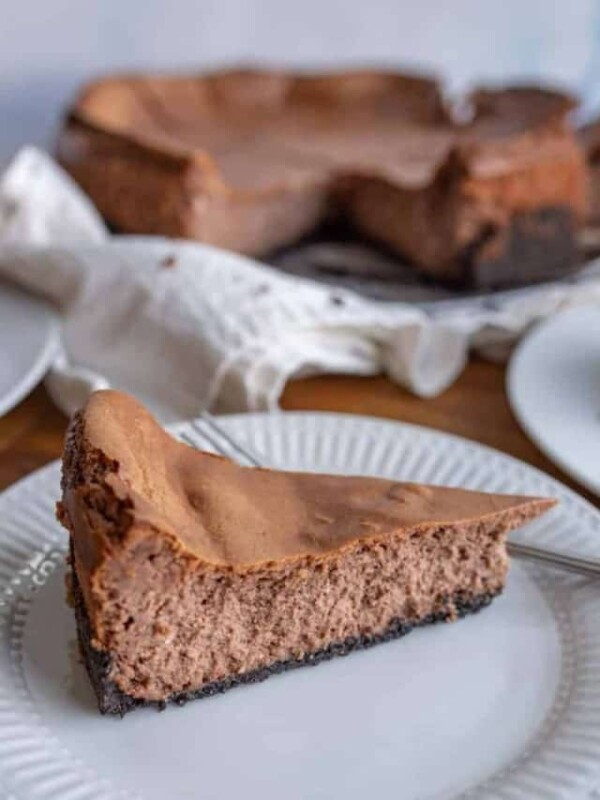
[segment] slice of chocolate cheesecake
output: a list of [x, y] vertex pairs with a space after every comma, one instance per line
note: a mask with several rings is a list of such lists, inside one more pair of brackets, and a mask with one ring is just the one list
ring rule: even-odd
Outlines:
[[363, 477], [334, 476], [244, 468], [226, 459], [192, 449], [169, 436], [140, 404], [126, 395], [107, 391], [95, 393], [73, 420], [66, 439], [59, 518], [71, 534], [71, 587], [82, 654], [102, 712], [122, 714], [139, 705], [179, 702], [220, 692], [237, 684], [257, 681], [284, 669], [321, 660], [407, 633], [416, 626], [458, 617], [486, 606], [504, 587], [508, 565], [505, 534], [553, 506], [551, 499], [504, 496]]

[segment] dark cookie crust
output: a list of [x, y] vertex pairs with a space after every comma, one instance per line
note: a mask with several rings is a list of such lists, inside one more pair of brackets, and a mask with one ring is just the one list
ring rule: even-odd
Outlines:
[[[338, 219], [329, 222], [298, 242], [280, 250], [265, 260], [283, 271], [316, 281], [356, 291], [368, 297], [387, 301], [406, 300], [406, 285], [414, 286], [419, 280], [423, 285], [436, 284], [457, 292], [466, 291], [501, 290], [563, 278], [573, 272], [580, 266], [583, 256], [576, 236], [577, 226], [572, 210], [565, 206], [543, 208], [515, 214], [506, 227], [485, 226], [478, 236], [466, 246], [457, 257], [460, 267], [453, 275], [434, 275], [414, 264], [407, 275], [407, 266], [410, 262], [388, 246], [354, 230], [347, 221]], [[320, 245], [326, 247], [346, 246], [369, 247], [373, 256], [350, 265], [344, 260], [344, 250], [330, 260], [315, 261], [309, 248]]]
[[[448, 611], [430, 615], [418, 621], [395, 620], [383, 634], [357, 637], [334, 643], [324, 649], [301, 658], [275, 662], [269, 666], [208, 684], [196, 691], [179, 693], [170, 697], [165, 701], [146, 701], [123, 693], [109, 677], [111, 662], [108, 654], [97, 650], [92, 646], [90, 623], [74, 570], [72, 576], [72, 591], [75, 609], [79, 646], [89, 677], [97, 697], [100, 713], [122, 716], [140, 706], [153, 706], [163, 711], [169, 702], [182, 706], [189, 701], [222, 693], [238, 685], [261, 682], [271, 675], [302, 666], [312, 666], [337, 656], [343, 656], [355, 650], [362, 649], [403, 636], [415, 628], [449, 620]], [[455, 599], [456, 610], [459, 618], [477, 612], [489, 604], [498, 595], [487, 593], [468, 600]]]
[[560, 278], [576, 268], [581, 259], [577, 246], [576, 223], [572, 211], [566, 207], [548, 207], [514, 215], [510, 225], [505, 229], [484, 231], [481, 237], [468, 248], [463, 255], [464, 273], [464, 283], [468, 286], [481, 289], [496, 289]]

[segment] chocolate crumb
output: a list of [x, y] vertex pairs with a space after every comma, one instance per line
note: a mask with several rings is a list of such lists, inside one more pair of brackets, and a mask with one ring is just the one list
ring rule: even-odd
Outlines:
[[176, 266], [177, 260], [174, 255], [169, 255], [162, 259], [159, 265], [164, 268], [172, 268]]
[[334, 305], [340, 307], [345, 305], [345, 299], [340, 296], [335, 294], [331, 294], [333, 295], [330, 295], [330, 302]]

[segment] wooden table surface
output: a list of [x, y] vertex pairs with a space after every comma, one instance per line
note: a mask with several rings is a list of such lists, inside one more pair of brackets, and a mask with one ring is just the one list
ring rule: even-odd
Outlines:
[[[458, 381], [439, 397], [429, 400], [418, 399], [382, 377], [368, 378], [329, 376], [293, 381], [286, 388], [282, 403], [285, 409], [342, 411], [407, 421], [454, 433], [481, 442], [517, 457], [551, 474], [578, 491], [600, 508], [599, 502], [545, 458], [520, 430], [509, 408], [504, 391], [504, 368], [483, 361], [473, 360]], [[60, 455], [67, 420], [53, 404], [43, 388], [39, 387], [15, 409], [0, 419], [0, 490]]]

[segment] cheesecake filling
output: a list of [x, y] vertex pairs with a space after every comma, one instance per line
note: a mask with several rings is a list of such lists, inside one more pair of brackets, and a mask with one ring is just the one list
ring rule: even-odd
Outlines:
[[[299, 660], [350, 638], [380, 636], [397, 621], [412, 625], [432, 615], [455, 618], [457, 603], [467, 603], [502, 591], [508, 567], [504, 534], [516, 521], [509, 511], [502, 518], [445, 528], [441, 526], [423, 535], [419, 529], [380, 541], [357, 543], [334, 558], [321, 559], [310, 556], [244, 571], [194, 563], [156, 531], [144, 528], [130, 530], [124, 550], [93, 573], [88, 600], [95, 609], [95, 646], [111, 654], [110, 678], [126, 695], [157, 701], [282, 661]], [[75, 570], [80, 564], [75, 550]]]

